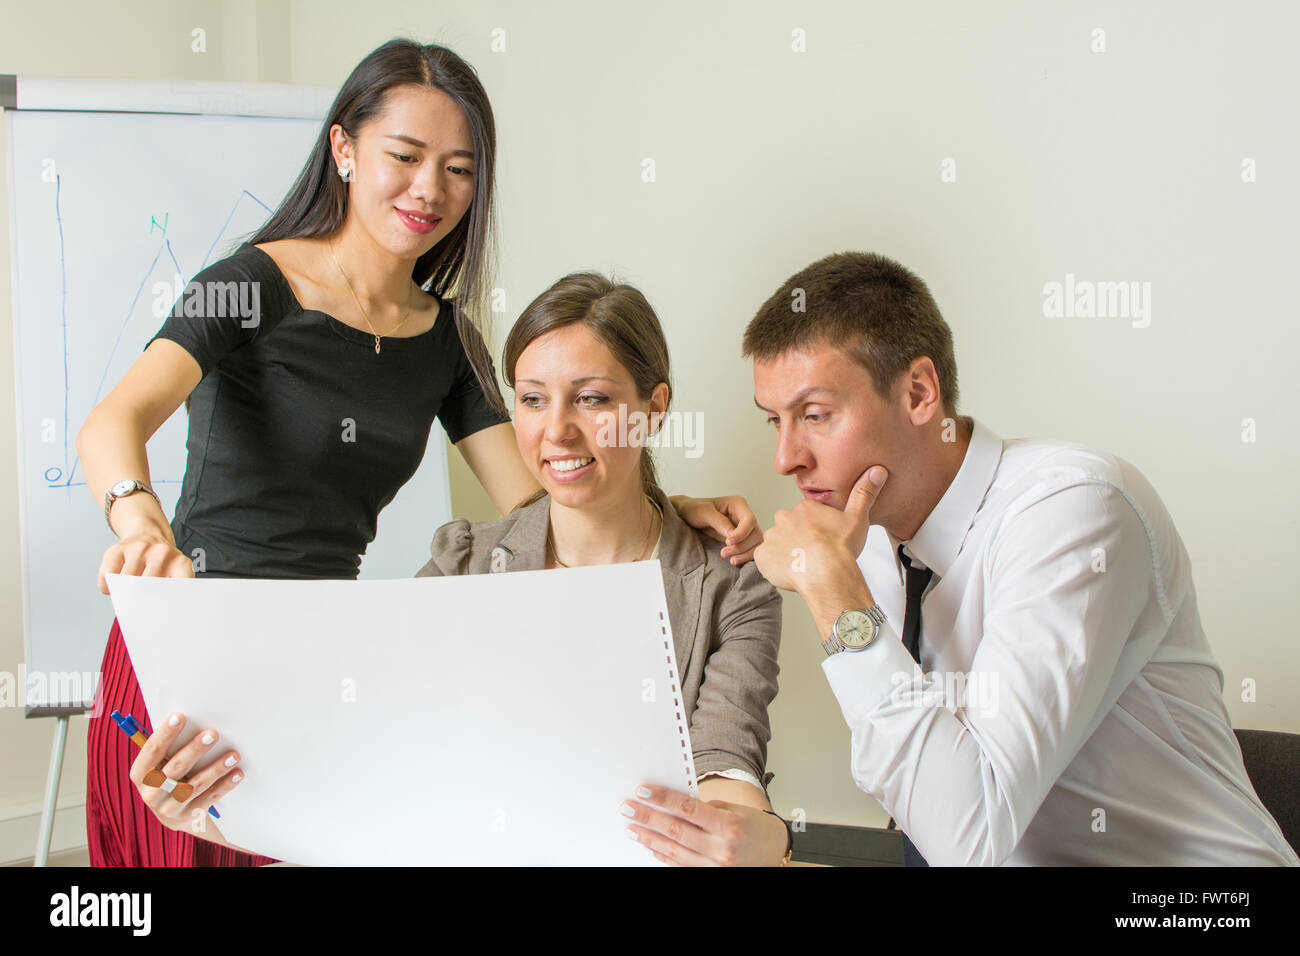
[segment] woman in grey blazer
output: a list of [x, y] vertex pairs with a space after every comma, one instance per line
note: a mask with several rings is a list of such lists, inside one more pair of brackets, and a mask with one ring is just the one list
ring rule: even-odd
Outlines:
[[[776, 693], [782, 598], [751, 562], [735, 568], [714, 549], [709, 539], [683, 522], [658, 484], [645, 438], [661, 424], [671, 397], [668, 351], [659, 320], [640, 291], [588, 272], [563, 277], [528, 306], [508, 336], [503, 361], [505, 378], [515, 391], [515, 432], [522, 457], [543, 488], [504, 518], [480, 522], [457, 519], [437, 529], [421, 576], [503, 572], [660, 559], [699, 786], [700, 802], [678, 793], [694, 812], [686, 820], [632, 800], [621, 811], [636, 823], [628, 831], [662, 859], [679, 864], [779, 864], [788, 859], [788, 832], [766, 799], [766, 747], [771, 734], [766, 710]], [[600, 639], [618, 640], [614, 631]]]

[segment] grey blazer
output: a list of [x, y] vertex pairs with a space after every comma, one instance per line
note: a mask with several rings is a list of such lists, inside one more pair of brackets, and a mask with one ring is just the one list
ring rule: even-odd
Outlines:
[[[719, 554], [721, 545], [684, 523], [662, 490], [654, 491], [664, 515], [659, 554], [685, 709], [687, 714], [697, 774], [735, 769], [746, 770], [766, 786], [773, 775], [765, 772], [767, 743], [771, 736], [767, 708], [776, 695], [782, 600], [779, 592], [762, 577], [752, 560], [737, 569]], [[416, 576], [432, 576], [543, 569], [551, 499], [546, 494], [536, 502], [497, 520], [478, 522], [457, 519], [437, 529], [431, 545], [431, 559]]]

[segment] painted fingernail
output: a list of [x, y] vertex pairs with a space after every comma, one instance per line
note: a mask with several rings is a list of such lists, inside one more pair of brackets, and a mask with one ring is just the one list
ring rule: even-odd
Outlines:
[[647, 786], [640, 786], [635, 791], [636, 795], [643, 798], [647, 798], [652, 795], [652, 791]]
[[180, 722], [180, 716], [177, 714], [173, 714], [169, 717], [168, 722], [169, 726], [176, 727]]
[[232, 783], [236, 783], [236, 784], [242, 780], [242, 774], [235, 774], [232, 778]]
[[202, 743], [205, 745], [211, 745], [215, 739], [211, 733], [205, 733], [202, 738]]
[[634, 817], [635, 811], [629, 804], [623, 803], [620, 807], [620, 812], [625, 816], [630, 817]]
[[236, 756], [232, 755], [227, 758], [224, 764], [227, 767], [233, 767], [237, 763], [238, 759]]
[[635, 831], [630, 828], [626, 828], [625, 833], [631, 840], [639, 842], [640, 840], [640, 835]]

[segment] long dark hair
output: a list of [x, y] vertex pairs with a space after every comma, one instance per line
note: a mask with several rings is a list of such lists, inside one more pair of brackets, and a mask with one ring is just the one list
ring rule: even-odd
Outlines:
[[[508, 334], [503, 353], [503, 373], [508, 385], [514, 389], [517, 361], [529, 344], [546, 333], [576, 323], [582, 323], [605, 345], [633, 379], [638, 398], [648, 400], [659, 383], [667, 384], [671, 403], [671, 371], [668, 347], [661, 324], [654, 310], [642, 292], [633, 286], [615, 281], [593, 272], [572, 273], [557, 281], [529, 304]], [[652, 497], [659, 484], [656, 467], [648, 447], [642, 446], [640, 461], [640, 476], [644, 492]], [[539, 489], [513, 509], [527, 507], [541, 498], [546, 492]]]
[[338, 93], [304, 167], [275, 213], [247, 242], [255, 244], [290, 238], [308, 238], [331, 235], [342, 227], [346, 219], [348, 188], [335, 171], [328, 131], [337, 123], [353, 139], [364, 125], [383, 110], [389, 89], [409, 84], [444, 92], [462, 108], [470, 126], [474, 155], [474, 194], [467, 212], [448, 235], [417, 260], [411, 276], [417, 284], [444, 300], [455, 292], [452, 302], [455, 325], [469, 360], [490, 403], [503, 413], [507, 412], [496, 378], [480, 317], [488, 315], [491, 274], [495, 255], [494, 188], [496, 141], [494, 120], [488, 97], [473, 68], [449, 48], [400, 38], [389, 41], [368, 54], [354, 69]]

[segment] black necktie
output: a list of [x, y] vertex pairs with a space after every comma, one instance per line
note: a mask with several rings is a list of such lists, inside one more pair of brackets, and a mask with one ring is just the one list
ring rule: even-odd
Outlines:
[[921, 614], [921, 599], [933, 575], [933, 569], [920, 570], [913, 567], [909, 559], [903, 552], [904, 545], [900, 544], [898, 550], [900, 558], [906, 568], [906, 606], [902, 639], [904, 645], [915, 661], [919, 664], [919, 645]]
[[[921, 626], [921, 599], [933, 575], [933, 569], [920, 570], [913, 567], [909, 559], [903, 552], [904, 545], [900, 544], [898, 550], [899, 557], [906, 568], [906, 605], [902, 638], [904, 645], [915, 661], [919, 664], [919, 641]], [[902, 833], [904, 866], [928, 866], [928, 864], [904, 832]]]

